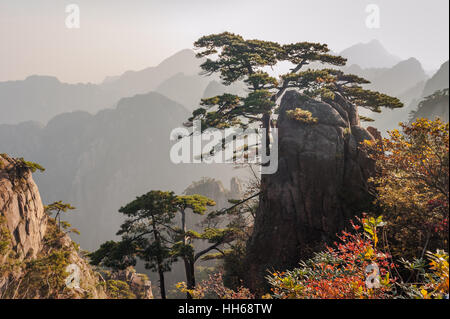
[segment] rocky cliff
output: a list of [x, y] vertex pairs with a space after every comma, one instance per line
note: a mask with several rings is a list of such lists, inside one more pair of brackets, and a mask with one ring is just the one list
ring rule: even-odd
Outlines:
[[236, 199], [240, 199], [244, 193], [242, 181], [237, 177], [232, 177], [230, 181], [230, 189], [226, 189], [221, 181], [211, 178], [202, 178], [201, 180], [194, 182], [183, 192], [187, 195], [199, 194], [207, 197], [213, 199], [216, 203], [213, 210], [223, 209], [232, 205], [227, 200]]
[[[55, 220], [46, 213], [37, 187], [32, 177], [32, 172], [37, 166], [33, 163], [27, 162], [21, 159], [13, 159], [4, 154], [0, 154], [0, 298], [110, 298], [123, 295], [123, 291], [130, 291], [129, 296], [145, 298], [151, 298], [151, 283], [147, 280], [136, 280], [135, 276], [126, 276], [119, 281], [113, 276], [106, 279], [91, 267], [80, 248], [65, 232], [60, 230]], [[68, 265], [71, 265], [74, 277], [80, 279], [79, 284], [69, 288], [67, 279], [71, 276]]]
[[[262, 175], [262, 193], [256, 218], [254, 232], [247, 248], [247, 262], [249, 266], [247, 284], [254, 289], [262, 286], [268, 269], [285, 270], [296, 266], [301, 259], [310, 256], [313, 252], [323, 248], [323, 243], [330, 243], [335, 238], [335, 234], [346, 225], [354, 215], [361, 212], [372, 202], [368, 192], [367, 180], [373, 169], [373, 164], [359, 147], [359, 143], [366, 139], [373, 139], [372, 135], [360, 125], [357, 109], [337, 94], [333, 101], [321, 102], [309, 98], [295, 91], [289, 91], [282, 97], [278, 122], [279, 136], [279, 167], [277, 173], [270, 175]], [[296, 118], [289, 115], [290, 111], [298, 110], [310, 116]]]
[[[33, 180], [29, 171], [24, 167], [20, 167], [16, 161], [4, 155], [0, 155], [0, 208], [3, 224], [11, 235], [11, 248], [17, 255], [17, 259], [22, 260], [26, 257], [35, 258], [43, 245], [43, 239], [47, 229], [47, 216], [45, 213], [37, 187]], [[3, 262], [6, 256], [4, 254], [0, 261]]]

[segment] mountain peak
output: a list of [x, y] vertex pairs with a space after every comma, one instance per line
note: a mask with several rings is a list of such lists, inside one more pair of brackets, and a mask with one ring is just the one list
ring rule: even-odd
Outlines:
[[406, 68], [410, 69], [419, 70], [425, 75], [425, 71], [424, 71], [421, 63], [420, 62], [420, 61], [413, 57], [408, 58], [408, 59], [401, 61], [395, 65], [394, 66], [393, 68]]
[[449, 87], [449, 61], [444, 62], [439, 69], [427, 82], [425, 86], [423, 94], [422, 94], [424, 97], [433, 94], [435, 91], [447, 88]]
[[137, 94], [133, 96], [121, 98], [117, 104], [117, 109], [120, 109], [132, 107], [142, 107], [151, 106], [155, 107], [164, 105], [166, 106], [175, 107], [183, 111], [181, 112], [187, 112], [184, 106], [176, 102], [157, 92], [151, 91], [144, 94]]
[[54, 76], [40, 75], [31, 75], [26, 78], [25, 81], [30, 82], [34, 82], [51, 83], [61, 83], [58, 78]]
[[195, 53], [192, 49], [184, 49], [180, 51], [179, 51], [167, 58], [162, 61], [158, 66], [159, 67], [164, 67], [165, 65], [169, 65], [188, 62], [191, 62], [196, 60]]
[[405, 60], [403, 61], [410, 63], [420, 64], [419, 60], [414, 57], [411, 57]]
[[363, 68], [376, 68], [391, 67], [401, 61], [400, 58], [388, 52], [379, 40], [374, 39], [366, 43], [359, 43], [349, 47], [341, 52], [340, 55], [348, 59], [348, 65], [355, 64], [359, 65]]
[[[367, 45], [376, 46], [382, 48], [384, 51], [385, 49], [381, 43], [378, 39], [373, 39], [367, 43]], [[362, 43], [361, 43], [361, 44], [365, 45]]]

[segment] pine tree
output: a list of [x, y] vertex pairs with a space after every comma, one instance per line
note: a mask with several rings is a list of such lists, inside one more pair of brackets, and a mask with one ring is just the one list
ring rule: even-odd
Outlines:
[[[247, 96], [240, 96], [227, 93], [213, 97], [202, 99], [200, 103], [201, 107], [193, 111], [192, 117], [188, 120], [189, 125], [195, 120], [201, 120], [202, 128], [206, 129], [210, 127], [220, 128], [235, 127], [247, 128], [253, 123], [259, 123], [267, 132], [266, 139], [269, 146], [269, 129], [276, 125], [271, 119], [277, 106], [277, 102], [286, 90], [294, 88], [311, 97], [325, 100], [334, 99], [336, 94], [340, 94], [349, 101], [357, 106], [364, 107], [376, 112], [381, 112], [381, 107], [398, 108], [404, 106], [398, 99], [381, 93], [365, 89], [361, 86], [370, 82], [355, 75], [348, 75], [338, 70], [333, 69], [311, 70], [301, 70], [306, 66], [312, 63], [320, 63], [333, 66], [344, 66], [347, 60], [340, 56], [330, 54], [327, 44], [307, 42], [300, 42], [292, 44], [281, 45], [275, 42], [256, 40], [246, 40], [242, 36], [227, 32], [219, 34], [214, 34], [202, 37], [194, 43], [195, 47], [201, 50], [196, 56], [200, 58], [208, 57], [201, 67], [205, 75], [219, 73], [224, 85], [229, 85], [237, 81], [242, 81], [246, 84], [248, 92]], [[293, 66], [289, 73], [283, 75], [278, 79], [270, 75], [266, 70], [280, 62], [289, 62]]]
[[[159, 273], [161, 297], [166, 298], [164, 273], [170, 271], [172, 263], [181, 257], [185, 263], [186, 278], [188, 289], [193, 289], [195, 285], [195, 263], [204, 255], [233, 239], [233, 229], [206, 228], [201, 233], [187, 228], [187, 217], [189, 213], [204, 215], [207, 211], [207, 207], [215, 205], [215, 201], [200, 195], [177, 196], [172, 192], [155, 190], [142, 195], [118, 210], [121, 214], [125, 214], [127, 218], [116, 234], [122, 236], [119, 242], [109, 241], [102, 244], [98, 250], [90, 254], [91, 264], [104, 266], [116, 269], [123, 269], [135, 265], [137, 259], [145, 261], [146, 268]], [[196, 252], [194, 242], [198, 240], [208, 241], [211, 245], [205, 249]], [[181, 227], [176, 226], [176, 217], [181, 214]]]
[[121, 242], [116, 242], [110, 241], [102, 245], [100, 249], [90, 255], [92, 264], [99, 265], [99, 264], [117, 269], [122, 269], [136, 264], [136, 258], [143, 260], [147, 269], [158, 272], [159, 276], [161, 298], [165, 300], [166, 294], [164, 273], [171, 270], [171, 265], [176, 259], [171, 251], [173, 242], [171, 241], [173, 221], [177, 209], [175, 202], [176, 197], [173, 192], [154, 191], [150, 191], [124, 206], [118, 211], [128, 217], [121, 226], [117, 234], [122, 236]]
[[[208, 206], [214, 206], [216, 202], [204, 196], [195, 194], [193, 195], [177, 196], [176, 203], [178, 211], [181, 215], [181, 227], [175, 235], [177, 241], [173, 248], [174, 253], [183, 259], [185, 266], [187, 286], [187, 290], [194, 289], [196, 284], [195, 275], [195, 263], [202, 257], [212, 250], [217, 249], [222, 245], [232, 240], [234, 230], [227, 228], [224, 229], [208, 227], [201, 233], [187, 229], [186, 218], [188, 213], [203, 215], [205, 214]], [[195, 251], [194, 240], [207, 240], [210, 244], [208, 247], [200, 251]], [[186, 297], [191, 298], [189, 292]]]

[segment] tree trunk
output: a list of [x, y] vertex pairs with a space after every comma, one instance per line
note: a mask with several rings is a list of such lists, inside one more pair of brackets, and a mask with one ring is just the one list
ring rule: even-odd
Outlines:
[[270, 121], [270, 114], [266, 113], [262, 116], [262, 126], [264, 130], [265, 128], [265, 135], [266, 136], [262, 137], [266, 139], [266, 149], [265, 149], [261, 151], [265, 152], [265, 155], [268, 156], [270, 155]]
[[165, 286], [165, 282], [164, 273], [161, 268], [159, 264], [158, 266], [158, 270], [160, 283], [160, 289], [161, 297], [162, 299], [166, 299]]
[[[161, 297], [162, 299], [166, 299], [165, 285], [165, 281], [163, 267], [162, 265], [163, 263], [162, 259], [160, 255], [159, 256], [158, 254], [157, 259], [158, 267], [157, 265], [159, 275], [160, 283], [160, 289]], [[153, 229], [154, 239], [158, 246], [161, 247], [161, 241], [159, 237], [159, 234], [156, 228], [155, 222], [153, 217]]]
[[[188, 257], [184, 257], [186, 258], [183, 258], [185, 266], [186, 277], [187, 285], [187, 289], [191, 290], [195, 288], [196, 284], [195, 275], [195, 271], [194, 262], [193, 258]], [[187, 296], [188, 299], [192, 299], [192, 296], [191, 296], [188, 291]]]
[[[195, 269], [194, 264], [195, 262], [193, 256], [183, 256], [183, 259], [185, 267], [186, 279], [187, 285], [187, 289], [191, 290], [196, 288], [195, 287], [196, 283], [195, 282]], [[187, 230], [186, 219], [186, 214], [184, 209], [181, 210], [182, 222], [181, 220], [182, 225], [181, 225], [183, 232], [183, 244], [186, 246], [188, 243], [188, 239], [186, 234]], [[192, 296], [187, 291], [187, 298], [192, 300]]]

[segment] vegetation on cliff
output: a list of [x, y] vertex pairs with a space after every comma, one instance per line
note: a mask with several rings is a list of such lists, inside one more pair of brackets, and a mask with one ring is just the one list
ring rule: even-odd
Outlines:
[[[243, 80], [247, 84], [248, 95], [243, 97], [226, 93], [222, 95], [202, 99], [201, 107], [194, 111], [189, 121], [200, 119], [204, 128], [213, 127], [220, 128], [234, 126], [240, 126], [246, 128], [253, 123], [261, 123], [263, 127], [267, 129], [274, 124], [271, 117], [277, 106], [277, 100], [289, 89], [297, 89], [310, 97], [329, 99], [333, 99], [335, 94], [341, 94], [348, 100], [358, 106], [367, 108], [376, 112], [381, 112], [381, 107], [398, 108], [404, 106], [398, 99], [381, 93], [365, 89], [361, 86], [370, 82], [355, 75], [345, 74], [341, 71], [333, 69], [311, 70], [301, 70], [307, 65], [315, 62], [335, 66], [343, 66], [346, 62], [345, 58], [331, 54], [327, 44], [307, 42], [300, 42], [292, 44], [281, 45], [275, 42], [258, 40], [247, 40], [239, 35], [225, 32], [220, 34], [214, 34], [202, 37], [194, 43], [195, 47], [201, 50], [196, 57], [210, 57], [201, 66], [205, 74], [219, 73], [224, 85], [229, 85], [239, 80]], [[264, 68], [276, 66], [280, 62], [288, 62], [293, 66], [289, 73], [283, 75], [278, 79], [270, 75]]]
[[[61, 213], [73, 209], [71, 205], [59, 201], [46, 206], [42, 204], [38, 191], [31, 176], [32, 172], [44, 169], [38, 164], [26, 161], [22, 158], [16, 159], [11, 158], [5, 154], [0, 154], [0, 189], [1, 193], [0, 210], [0, 298], [12, 299], [35, 298], [43, 299], [80, 298], [97, 298], [136, 297], [143, 285], [130, 292], [132, 288], [128, 282], [114, 279], [114, 274], [107, 276], [103, 276], [89, 265], [85, 254], [74, 241], [69, 238], [68, 233], [74, 232], [79, 233], [69, 223], [60, 219]], [[151, 297], [151, 286], [149, 292], [138, 297]]]
[[[205, 227], [201, 233], [187, 228], [186, 220], [190, 214], [203, 215], [206, 211], [207, 207], [215, 205], [214, 201], [206, 197], [197, 194], [191, 195], [176, 195], [172, 192], [156, 191], [150, 191], [119, 209], [120, 213], [125, 214], [127, 218], [120, 228], [117, 234], [123, 236], [120, 242], [109, 241], [101, 245], [99, 249], [90, 255], [92, 265], [101, 265], [115, 269], [122, 269], [136, 264], [137, 259], [144, 261], [146, 268], [159, 273], [161, 298], [166, 299], [166, 293], [164, 273], [170, 270], [172, 263], [180, 258], [184, 261], [187, 285], [187, 289], [192, 289], [196, 286], [195, 271], [195, 263], [201, 259], [211, 259], [219, 257], [209, 253], [214, 250], [224, 254], [220, 248], [234, 240], [235, 235], [239, 230], [235, 229], [231, 223], [221, 228], [210, 225]], [[208, 246], [203, 249], [195, 249], [198, 241], [208, 242]], [[176, 217], [180, 218], [181, 222], [176, 222]]]
[[[336, 242], [322, 251], [316, 252], [311, 259], [300, 260], [298, 266], [292, 269], [266, 270], [266, 279], [270, 289], [258, 295], [264, 298], [311, 298], [330, 299], [361, 298], [365, 299], [410, 298], [448, 298], [449, 289], [448, 264], [448, 231], [449, 125], [438, 120], [420, 119], [410, 125], [402, 124], [401, 129], [389, 132], [389, 137], [376, 140], [366, 141], [364, 146], [376, 163], [377, 173], [371, 180], [378, 211], [365, 213], [361, 219], [357, 217], [355, 223], [351, 222], [352, 229], [342, 231]], [[237, 286], [224, 285], [223, 274], [219, 271], [197, 285], [195, 289], [189, 289], [182, 282], [177, 287], [182, 291], [187, 291], [196, 298], [255, 298], [243, 285]]]
[[[118, 231], [119, 241], [108, 240], [92, 253], [83, 252], [67, 233], [78, 231], [60, 217], [75, 208], [60, 201], [43, 206], [30, 173], [45, 170], [40, 164], [0, 155], [0, 298], [152, 298], [151, 285], [146, 276], [136, 274], [133, 267], [139, 262], [158, 274], [161, 299], [167, 297], [165, 277], [177, 260], [184, 262], [185, 281], [175, 287], [188, 298], [252, 299], [257, 297], [283, 299], [329, 299], [448, 298], [449, 288], [448, 266], [449, 152], [449, 124], [436, 119], [415, 118], [431, 105], [448, 101], [448, 89], [439, 91], [423, 100], [410, 122], [391, 132], [384, 138], [373, 128], [365, 130], [359, 120], [371, 120], [358, 114], [358, 106], [379, 113], [383, 107], [393, 109], [403, 107], [399, 99], [365, 88], [369, 81], [359, 76], [328, 68], [303, 70], [308, 64], [319, 63], [338, 67], [345, 66], [346, 58], [331, 54], [326, 44], [303, 42], [282, 45], [271, 41], [247, 40], [239, 35], [226, 32], [202, 37], [194, 44], [204, 62], [201, 67], [206, 75], [218, 73], [225, 86], [243, 82], [248, 92], [245, 96], [227, 93], [205, 98], [185, 124], [189, 126], [199, 119], [203, 128], [266, 128], [266, 144], [270, 144], [270, 129], [279, 128], [279, 170], [270, 176], [257, 176], [243, 198], [230, 201], [232, 207], [210, 211], [216, 203], [213, 199], [195, 193], [178, 195], [171, 191], [151, 190], [118, 209], [125, 218]], [[266, 69], [284, 61], [292, 65], [291, 71], [275, 79]], [[70, 265], [75, 265], [83, 275], [79, 285], [71, 286]], [[202, 272], [198, 261], [217, 260], [213, 268]], [[195, 230], [187, 223], [189, 219], [202, 221]]]

